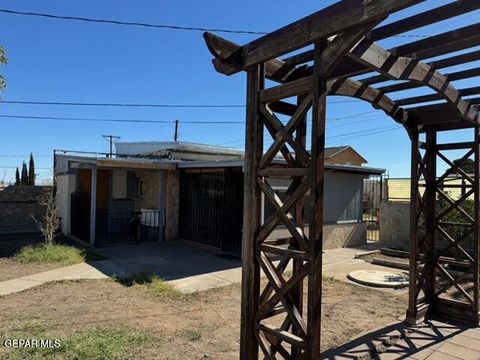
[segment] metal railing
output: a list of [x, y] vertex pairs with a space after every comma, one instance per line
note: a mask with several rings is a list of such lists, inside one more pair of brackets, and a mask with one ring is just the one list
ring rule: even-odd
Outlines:
[[157, 242], [162, 240], [163, 230], [163, 225], [162, 212], [159, 210], [149, 210], [140, 212], [119, 212], [97, 211], [95, 231], [96, 237], [96, 242], [97, 246], [111, 245], [120, 243], [151, 242]]

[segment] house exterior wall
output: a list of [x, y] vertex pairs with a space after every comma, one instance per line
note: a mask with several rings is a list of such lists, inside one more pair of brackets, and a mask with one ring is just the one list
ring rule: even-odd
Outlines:
[[[323, 249], [330, 249], [366, 245], [366, 237], [367, 223], [349, 223], [347, 224], [331, 224], [323, 226]], [[267, 239], [280, 239], [292, 236], [286, 228], [278, 227]], [[308, 225], [303, 229], [308, 235]]]
[[61, 230], [64, 235], [71, 235], [71, 195], [76, 189], [76, 175], [57, 175], [56, 179], [57, 185], [56, 200], [58, 215], [61, 219]]
[[[350, 222], [362, 222], [363, 205], [362, 201], [363, 195], [363, 180], [367, 177], [366, 175], [351, 173], [325, 171], [324, 199], [324, 224], [332, 224]], [[291, 180], [271, 179], [269, 181], [275, 191], [285, 191], [291, 182]], [[273, 211], [273, 206], [266, 202], [265, 205], [265, 214], [268, 215]], [[307, 213], [306, 218], [307, 223], [309, 217]], [[308, 203], [308, 194], [305, 202]]]
[[161, 180], [161, 171], [136, 170], [135, 174], [142, 182], [143, 191], [143, 195], [136, 199], [134, 203], [134, 211], [138, 212], [142, 209], [156, 209], [163, 210], [160, 206]]

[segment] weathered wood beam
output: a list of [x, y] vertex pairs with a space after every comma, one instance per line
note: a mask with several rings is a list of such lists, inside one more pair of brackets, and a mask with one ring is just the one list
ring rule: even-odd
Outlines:
[[[475, 46], [480, 45], [480, 35], [479, 28], [480, 24], [473, 25], [451, 31], [437, 35], [390, 49], [391, 52], [398, 56], [402, 56], [413, 57], [417, 60], [422, 60], [439, 56], [470, 48]], [[357, 62], [350, 57], [345, 57], [333, 73], [331, 77], [344, 77], [363, 74], [373, 71], [369, 67]], [[311, 69], [308, 69], [304, 71], [308, 74]]]
[[234, 52], [226, 53], [217, 50], [215, 42], [211, 42], [211, 37], [205, 34], [205, 38], [208, 47], [214, 56], [221, 62], [234, 65], [236, 68], [222, 69], [223, 73], [229, 75], [259, 63], [263, 63], [306, 46], [320, 40], [325, 40], [329, 37], [364, 25], [387, 16], [392, 13], [425, 1], [426, 0], [381, 0], [373, 1], [343, 0], [313, 14], [253, 41], [241, 47]]
[[[475, 61], [480, 60], [480, 50], [467, 53], [428, 63], [429, 65], [438, 70], [449, 67], [463, 64]], [[367, 78], [359, 80], [366, 84], [371, 85], [378, 83], [384, 82], [389, 80], [389, 78], [383, 75], [378, 75]]]
[[379, 46], [379, 45], [364, 38], [350, 53], [356, 57], [357, 61], [364, 63], [365, 65], [374, 69], [393, 80], [405, 80], [427, 86], [435, 91], [458, 109], [458, 115], [473, 123], [477, 123], [480, 117], [478, 109], [470, 104], [467, 100], [462, 99], [458, 91], [453, 85], [449, 77], [442, 74], [427, 64], [410, 58], [395, 55]]
[[373, 30], [369, 36], [371, 40], [376, 41], [400, 34], [445, 20], [473, 11], [480, 8], [480, 3], [476, 0], [464, 0], [462, 1], [454, 1], [451, 3], [403, 19], [383, 26]]
[[[451, 110], [455, 108], [449, 103], [442, 103], [440, 104], [427, 105], [416, 107], [408, 108], [408, 111], [410, 115], [414, 115], [416, 116], [420, 114], [428, 114], [429, 112], [438, 111], [442, 111]], [[476, 97], [478, 98], [474, 98], [468, 99], [468, 100], [470, 104], [480, 104], [480, 97]]]
[[[441, 100], [444, 98], [438, 94], [431, 94], [429, 95], [418, 96], [394, 100], [395, 103], [400, 106], [410, 105], [439, 100]], [[461, 96], [467, 96], [480, 94], [480, 85], [475, 87], [465, 88], [458, 91]]]

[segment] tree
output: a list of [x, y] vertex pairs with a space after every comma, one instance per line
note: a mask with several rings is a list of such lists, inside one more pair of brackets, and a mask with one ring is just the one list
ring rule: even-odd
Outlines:
[[28, 185], [35, 185], [35, 177], [36, 179], [35, 170], [35, 166], [32, 152], [30, 155], [29, 163], [28, 180]]
[[55, 241], [56, 235], [60, 225], [60, 219], [58, 216], [58, 210], [56, 204], [55, 188], [51, 185], [42, 195], [39, 200], [39, 204], [45, 208], [44, 216], [39, 220], [32, 216], [36, 223], [37, 223], [44, 238], [45, 243], [48, 245], [53, 245]]
[[20, 173], [18, 167], [16, 168], [15, 179], [15, 185], [17, 186], [21, 185]]
[[[7, 63], [7, 59], [4, 48], [0, 46], [0, 65], [8, 64]], [[1, 75], [0, 76], [0, 91], [3, 91], [6, 87], [6, 82], [5, 78]]]
[[21, 185], [28, 185], [28, 174], [27, 167], [25, 161], [24, 161], [22, 165], [21, 176]]
[[[469, 158], [468, 158], [460, 165], [460, 169], [462, 169], [465, 173], [474, 175], [473, 174], [475, 173], [475, 161]], [[460, 160], [462, 159], [456, 159], [458, 160], [454, 160], [453, 162], [455, 165], [460, 164]]]

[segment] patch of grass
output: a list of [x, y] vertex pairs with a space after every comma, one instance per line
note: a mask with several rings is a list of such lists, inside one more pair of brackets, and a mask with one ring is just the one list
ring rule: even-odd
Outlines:
[[172, 285], [168, 283], [156, 275], [151, 273], [145, 272], [141, 272], [130, 277], [126, 278], [117, 278], [116, 281], [127, 287], [135, 286], [135, 285], [144, 287], [147, 291], [155, 296], [165, 298], [169, 298], [183, 300], [188, 299], [194, 295], [190, 295], [184, 294]]
[[147, 345], [153, 343], [154, 339], [152, 336], [145, 332], [124, 327], [97, 327], [68, 336], [68, 337], [59, 339], [61, 344], [59, 348], [38, 348], [10, 349], [8, 356], [9, 359], [18, 360], [30, 359], [35, 360], [46, 359], [59, 360], [63, 359], [116, 360], [135, 358], [141, 358], [140, 354], [143, 348]]
[[88, 261], [94, 261], [104, 259], [100, 255], [90, 250], [77, 248], [72, 246], [56, 244], [49, 245], [45, 244], [39, 244], [41, 245], [27, 246], [23, 248], [15, 255], [15, 259], [24, 263], [32, 263], [43, 264], [47, 263], [52, 264], [70, 265]]
[[198, 328], [195, 328], [191, 329], [185, 329], [177, 333], [178, 336], [192, 342], [199, 341], [202, 337], [203, 333], [202, 329]]

